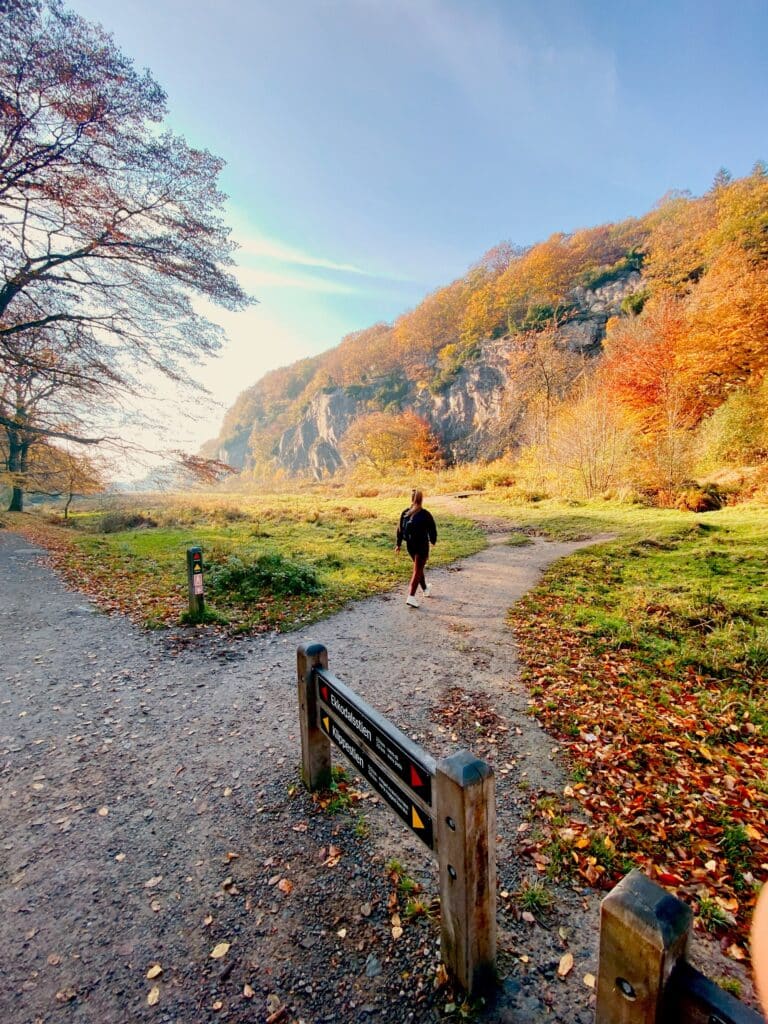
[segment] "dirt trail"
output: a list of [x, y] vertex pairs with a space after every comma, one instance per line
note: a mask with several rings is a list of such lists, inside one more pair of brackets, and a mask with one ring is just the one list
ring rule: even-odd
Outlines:
[[[6, 1024], [58, 1021], [124, 1024], [135, 1022], [259, 1021], [284, 1005], [286, 1022], [436, 1021], [445, 1019], [446, 993], [433, 990], [439, 927], [426, 917], [403, 921], [403, 936], [393, 939], [388, 905], [393, 888], [383, 865], [395, 855], [431, 900], [437, 893], [436, 868], [425, 850], [370, 793], [356, 805], [358, 817], [323, 812], [297, 784], [298, 747], [294, 653], [299, 642], [317, 639], [328, 646], [331, 669], [437, 757], [464, 745], [493, 763], [497, 777], [499, 890], [512, 894], [532, 872], [530, 859], [520, 856], [531, 803], [540, 792], [561, 792], [566, 781], [555, 744], [528, 715], [504, 611], [538, 580], [544, 567], [584, 543], [507, 545], [499, 532], [486, 550], [452, 567], [428, 573], [436, 594], [418, 609], [406, 608], [403, 591], [365, 600], [304, 631], [231, 643], [197, 633], [143, 634], [122, 617], [105, 617], [59, 582], [25, 539], [0, 531], [0, 932], [4, 957], [0, 995], [0, 1019]], [[596, 970], [598, 896], [586, 890], [561, 888], [556, 908], [539, 925], [522, 922], [508, 896], [499, 900], [501, 990], [480, 1019], [500, 1022], [589, 1021], [591, 993], [581, 979]], [[557, 963], [568, 948], [576, 965], [565, 982], [556, 977]], [[209, 957], [221, 941], [231, 943], [223, 959]], [[145, 978], [154, 963], [163, 967], [158, 979]], [[146, 1002], [154, 986], [160, 991], [155, 1006]]]

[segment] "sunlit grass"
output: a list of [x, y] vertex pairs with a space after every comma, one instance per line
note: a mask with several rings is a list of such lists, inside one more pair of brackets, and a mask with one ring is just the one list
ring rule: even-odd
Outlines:
[[[266, 584], [261, 593], [211, 586], [206, 602], [235, 631], [250, 632], [276, 628], [287, 630], [315, 620], [342, 607], [345, 603], [390, 589], [408, 578], [412, 564], [404, 551], [399, 557], [394, 552], [396, 526], [404, 497], [339, 499], [314, 495], [267, 495], [260, 499], [194, 495], [184, 498], [157, 500], [130, 508], [155, 525], [103, 534], [104, 511], [93, 511], [73, 517], [70, 529], [55, 528], [32, 516], [17, 517], [15, 523], [39, 531], [41, 541], [55, 548], [60, 566], [79, 585], [99, 596], [107, 605], [134, 614], [151, 626], [177, 622], [187, 604], [186, 549], [195, 545], [203, 548], [205, 567], [224, 566], [233, 556], [249, 564], [270, 555], [297, 578], [316, 578], [318, 587], [271, 588]], [[431, 564], [441, 565], [476, 552], [486, 544], [482, 532], [467, 519], [439, 515], [439, 542], [432, 553]], [[109, 528], [119, 525], [119, 514], [111, 509]]]

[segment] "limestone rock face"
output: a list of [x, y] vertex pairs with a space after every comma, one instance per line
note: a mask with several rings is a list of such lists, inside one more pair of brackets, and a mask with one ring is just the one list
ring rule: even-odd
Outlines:
[[[516, 341], [509, 336], [482, 341], [478, 355], [460, 369], [450, 383], [437, 392], [411, 382], [402, 397], [400, 409], [411, 410], [428, 422], [448, 459], [494, 458], [516, 443], [516, 431], [525, 409], [509, 356]], [[332, 475], [344, 464], [339, 444], [354, 419], [372, 410], [364, 399], [342, 387], [325, 389], [313, 397], [297, 420], [280, 435], [274, 450], [275, 463], [290, 474], [308, 474], [318, 479]], [[591, 358], [600, 354], [608, 318], [622, 314], [623, 299], [643, 288], [642, 276], [635, 270], [597, 288], [578, 287], [570, 294], [576, 309], [558, 331], [558, 344]], [[237, 468], [250, 465], [247, 436], [238, 435], [219, 447], [220, 456]], [[254, 435], [261, 428], [254, 424]]]
[[298, 423], [284, 432], [278, 441], [277, 456], [279, 464], [290, 473], [310, 472], [317, 479], [331, 475], [344, 463], [339, 450], [339, 444], [350, 423], [358, 413], [358, 402], [349, 397], [343, 389], [335, 389], [331, 391], [324, 390], [315, 397]]

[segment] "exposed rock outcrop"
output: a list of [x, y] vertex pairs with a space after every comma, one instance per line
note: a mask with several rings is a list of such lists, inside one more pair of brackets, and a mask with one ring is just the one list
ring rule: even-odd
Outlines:
[[[515, 430], [525, 410], [510, 356], [516, 340], [509, 336], [482, 341], [477, 354], [456, 372], [454, 378], [438, 391], [406, 380], [399, 407], [412, 410], [429, 423], [447, 457], [454, 460], [497, 457], [515, 441]], [[278, 465], [291, 474], [309, 474], [318, 479], [334, 474], [343, 464], [341, 440], [354, 419], [371, 410], [370, 397], [360, 394], [365, 388], [327, 387], [315, 395], [293, 423], [281, 432], [271, 454]], [[599, 354], [608, 318], [621, 314], [623, 300], [642, 289], [642, 276], [634, 270], [596, 288], [575, 287], [570, 296], [574, 306], [567, 321], [558, 330], [558, 344], [565, 349], [590, 357]], [[244, 430], [218, 446], [218, 456], [238, 468], [248, 468], [252, 458]], [[257, 419], [253, 425], [253, 436], [263, 428]]]

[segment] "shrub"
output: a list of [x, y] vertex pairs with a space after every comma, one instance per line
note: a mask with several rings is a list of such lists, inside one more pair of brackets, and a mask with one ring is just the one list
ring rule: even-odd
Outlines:
[[674, 505], [678, 508], [699, 513], [718, 510], [725, 504], [724, 497], [715, 484], [708, 484], [702, 487], [693, 486], [684, 490], [676, 497]]
[[146, 528], [156, 528], [158, 524], [152, 517], [136, 512], [110, 512], [103, 517], [99, 525], [99, 532], [108, 534], [131, 530]]
[[208, 586], [213, 593], [228, 594], [244, 601], [254, 600], [266, 593], [283, 596], [309, 594], [317, 594], [321, 587], [315, 571], [311, 566], [290, 560], [276, 552], [261, 555], [253, 561], [246, 561], [236, 556], [231, 556], [224, 561], [210, 564], [208, 572]]

